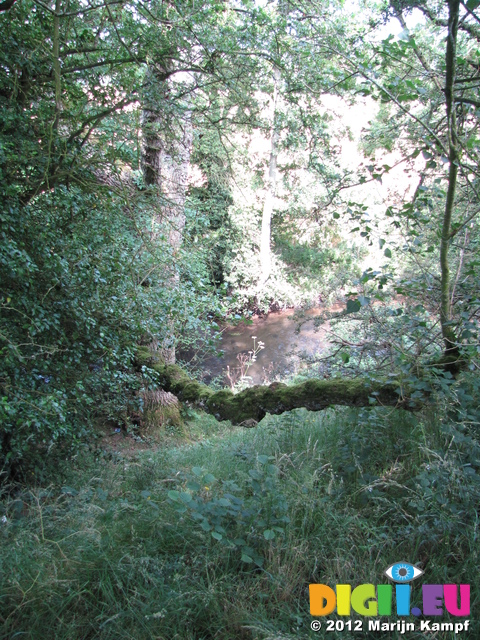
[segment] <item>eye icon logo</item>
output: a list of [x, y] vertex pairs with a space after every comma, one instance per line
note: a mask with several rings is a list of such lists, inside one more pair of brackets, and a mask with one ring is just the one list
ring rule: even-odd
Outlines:
[[389, 566], [384, 572], [387, 577], [395, 582], [400, 583], [408, 583], [422, 575], [424, 572], [416, 567], [410, 563], [406, 562], [397, 562]]

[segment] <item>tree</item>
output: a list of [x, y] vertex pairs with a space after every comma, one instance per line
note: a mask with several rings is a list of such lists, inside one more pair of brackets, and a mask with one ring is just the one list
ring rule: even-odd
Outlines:
[[[190, 114], [185, 110], [182, 118], [178, 117], [178, 111], [170, 109], [169, 98], [170, 90], [168, 80], [158, 79], [169, 75], [164, 68], [159, 71], [150, 69], [148, 73], [144, 97], [143, 136], [144, 140], [143, 161], [144, 179], [147, 187], [153, 187], [152, 203], [154, 210], [152, 217], [152, 239], [165, 231], [173, 260], [171, 267], [170, 286], [173, 290], [180, 283], [176, 265], [176, 256], [181, 245], [185, 223], [185, 201], [187, 193], [187, 182], [192, 141]], [[167, 336], [161, 347], [166, 362], [175, 362], [175, 338], [173, 334]]]
[[[457, 196], [459, 175], [464, 180], [463, 191], [470, 190], [478, 197], [476, 186], [479, 174], [477, 169], [478, 150], [472, 142], [476, 137], [478, 129], [478, 117], [468, 105], [475, 107], [476, 100], [471, 97], [470, 84], [477, 76], [476, 67], [463, 58], [459, 66], [458, 61], [458, 41], [460, 6], [465, 10], [462, 19], [463, 28], [470, 36], [475, 34], [475, 26], [471, 27], [469, 20], [473, 15], [469, 7], [461, 4], [459, 0], [447, 0], [448, 16], [446, 23], [440, 19], [439, 24], [447, 26], [444, 72], [444, 86], [443, 90], [446, 114], [445, 126], [437, 132], [422, 122], [425, 132], [429, 137], [429, 147], [442, 157], [448, 165], [447, 185], [444, 211], [440, 226], [440, 246], [439, 251], [440, 273], [440, 321], [444, 346], [445, 358], [455, 362], [460, 356], [460, 335], [461, 329], [452, 314], [453, 288], [451, 276], [450, 257], [452, 244], [459, 231], [474, 219], [478, 212], [467, 214]], [[419, 49], [414, 44], [414, 51], [425, 68], [426, 64]], [[437, 19], [432, 19], [432, 12], [424, 5], [423, 12], [435, 23]], [[429, 153], [430, 168], [436, 168], [435, 162]], [[397, 15], [401, 19], [401, 9], [395, 8]], [[468, 43], [463, 42], [463, 50], [468, 51]], [[460, 262], [457, 280], [462, 266]], [[435, 83], [437, 90], [439, 83]]]
[[[458, 361], [461, 341], [472, 335], [471, 315], [474, 310], [459, 286], [461, 272], [474, 274], [460, 255], [465, 256], [465, 245], [459, 253], [452, 252], [458, 233], [472, 223], [477, 215], [478, 147], [475, 141], [478, 134], [478, 118], [474, 88], [478, 77], [477, 67], [472, 58], [476, 36], [475, 18], [469, 6], [451, 2], [443, 3], [447, 10], [438, 12], [428, 3], [392, 2], [389, 8], [405, 30], [397, 42], [390, 36], [378, 44], [354, 39], [348, 51], [342, 43], [331, 41], [332, 52], [338, 57], [346, 77], [350, 75], [357, 78], [357, 90], [363, 95], [372, 96], [385, 105], [386, 119], [380, 124], [380, 117], [376, 121], [383, 134], [372, 143], [374, 149], [384, 145], [403, 150], [405, 163], [423, 154], [426, 160], [413, 201], [401, 204], [397, 213], [393, 204], [386, 209], [396, 227], [404, 229], [409, 238], [409, 253], [418, 269], [420, 254], [424, 256], [425, 276], [437, 293], [436, 304], [439, 316], [445, 360]], [[427, 26], [413, 36], [408, 30], [402, 13], [414, 7], [421, 8], [427, 18]], [[430, 33], [445, 33], [446, 26], [446, 47], [442, 51]], [[380, 179], [390, 168], [372, 166], [370, 179]], [[397, 283], [398, 291], [415, 295], [406, 279]], [[438, 257], [438, 277], [432, 273], [431, 257], [435, 252]], [[368, 238], [371, 230], [360, 214], [356, 218], [362, 222], [361, 231]], [[454, 281], [450, 275], [452, 260], [456, 263], [456, 275]], [[384, 274], [372, 278], [382, 287]], [[438, 207], [441, 196], [445, 205], [441, 214]], [[358, 183], [365, 183], [368, 178], [360, 174]], [[424, 284], [418, 291], [420, 298], [425, 289]], [[391, 248], [386, 248], [386, 255], [391, 257]], [[445, 175], [443, 169], [446, 165], [449, 172]], [[458, 38], [459, 28], [463, 38]]]
[[[151, 217], [140, 183], [139, 102], [142, 96], [147, 59], [158, 68], [165, 64], [179, 34], [163, 29], [162, 7], [117, 2], [104, 4], [63, 3], [35, 4], [27, 0], [13, 4], [0, 15], [0, 32], [4, 41], [0, 77], [1, 125], [1, 219], [0, 266], [1, 291], [0, 345], [3, 368], [0, 378], [1, 471], [5, 478], [20, 478], [33, 469], [41, 469], [49, 451], [64, 456], [88, 434], [87, 425], [108, 420], [126, 427], [139, 409], [139, 388], [148, 383], [131, 370], [132, 344], [167, 335], [173, 305], [191, 308], [193, 316], [201, 316], [205, 307], [216, 308], [210, 295], [199, 301], [191, 287], [179, 286], [173, 301], [168, 289], [171, 262], [166, 242], [150, 239]], [[196, 67], [187, 50], [170, 73]], [[176, 320], [188, 330], [189, 317]]]

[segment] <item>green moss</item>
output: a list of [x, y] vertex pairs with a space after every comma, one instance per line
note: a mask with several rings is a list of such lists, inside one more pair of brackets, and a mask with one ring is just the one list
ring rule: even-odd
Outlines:
[[[191, 379], [189, 375], [177, 365], [150, 364], [160, 375], [164, 389], [173, 392], [183, 401], [204, 403], [207, 411], [220, 420], [229, 420], [236, 425], [251, 420], [260, 421], [267, 413], [276, 414], [302, 407], [312, 411], [319, 411], [333, 405], [368, 406], [376, 400], [381, 405], [395, 406], [399, 404], [399, 396], [395, 386], [390, 384], [374, 384], [369, 381], [344, 379], [316, 380], [309, 380], [300, 384], [290, 386], [280, 383], [275, 383], [269, 386], [254, 386], [235, 395], [229, 390], [214, 391], [202, 383]], [[146, 357], [143, 351], [142, 356], [145, 362]]]
[[303, 407], [313, 411], [319, 411], [333, 405], [362, 406], [369, 406], [372, 398], [376, 398], [380, 404], [397, 405], [399, 398], [393, 385], [382, 385], [374, 386], [359, 380], [331, 379], [333, 380], [309, 380], [301, 384], [290, 386], [278, 383], [268, 386], [256, 386], [245, 390], [235, 396], [229, 391], [222, 391], [214, 393], [207, 401], [208, 410], [221, 419], [227, 419], [237, 424], [251, 419], [259, 421], [268, 413], [273, 414], [278, 414], [294, 409]]
[[149, 348], [145, 346], [137, 346], [135, 356], [136, 365], [140, 367], [143, 366], [151, 366], [154, 364], [155, 360]]
[[144, 419], [144, 423], [141, 430], [142, 434], [152, 437], [155, 440], [162, 440], [165, 434], [165, 428], [170, 426], [183, 430], [183, 421], [180, 412], [180, 408], [178, 404], [171, 404], [169, 405], [159, 405], [156, 407], [145, 412]]

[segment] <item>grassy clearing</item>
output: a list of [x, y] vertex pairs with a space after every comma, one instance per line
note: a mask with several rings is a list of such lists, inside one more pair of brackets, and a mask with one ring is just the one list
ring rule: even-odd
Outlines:
[[[2, 638], [210, 640], [215, 639], [274, 640], [300, 638], [360, 637], [353, 633], [310, 632], [308, 583], [384, 583], [384, 568], [399, 559], [421, 564], [427, 583], [471, 583], [472, 629], [465, 638], [479, 636], [477, 571], [478, 563], [478, 475], [468, 459], [474, 448], [456, 445], [448, 428], [432, 416], [415, 417], [400, 411], [371, 410], [338, 410], [314, 414], [301, 410], [277, 417], [267, 417], [255, 430], [218, 428], [212, 417], [198, 416], [191, 427], [197, 435], [210, 430], [215, 435], [194, 444], [138, 453], [135, 458], [85, 459], [71, 470], [63, 485], [44, 487], [3, 500], [6, 521], [0, 524], [3, 551], [0, 560], [0, 624]], [[378, 632], [374, 638], [404, 638], [395, 632]], [[439, 632], [435, 639], [453, 638], [453, 632]], [[434, 637], [413, 632], [408, 638]]]

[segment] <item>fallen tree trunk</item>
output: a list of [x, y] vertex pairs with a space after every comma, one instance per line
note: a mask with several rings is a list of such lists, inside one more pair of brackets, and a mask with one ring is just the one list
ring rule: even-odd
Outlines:
[[302, 383], [290, 386], [280, 383], [274, 383], [268, 386], [254, 386], [236, 394], [227, 389], [215, 391], [206, 385], [194, 380], [180, 367], [174, 364], [164, 364], [157, 362], [147, 348], [141, 346], [137, 352], [137, 363], [151, 368], [159, 374], [162, 386], [165, 390], [173, 393], [182, 401], [197, 403], [207, 412], [214, 415], [218, 420], [229, 420], [235, 424], [241, 424], [259, 422], [267, 413], [278, 414], [302, 407], [312, 411], [319, 411], [333, 405], [340, 405], [356, 407], [370, 406], [374, 403], [381, 406], [412, 408], [410, 402], [401, 393], [398, 384], [360, 380], [336, 378], [325, 380], [312, 379]]

